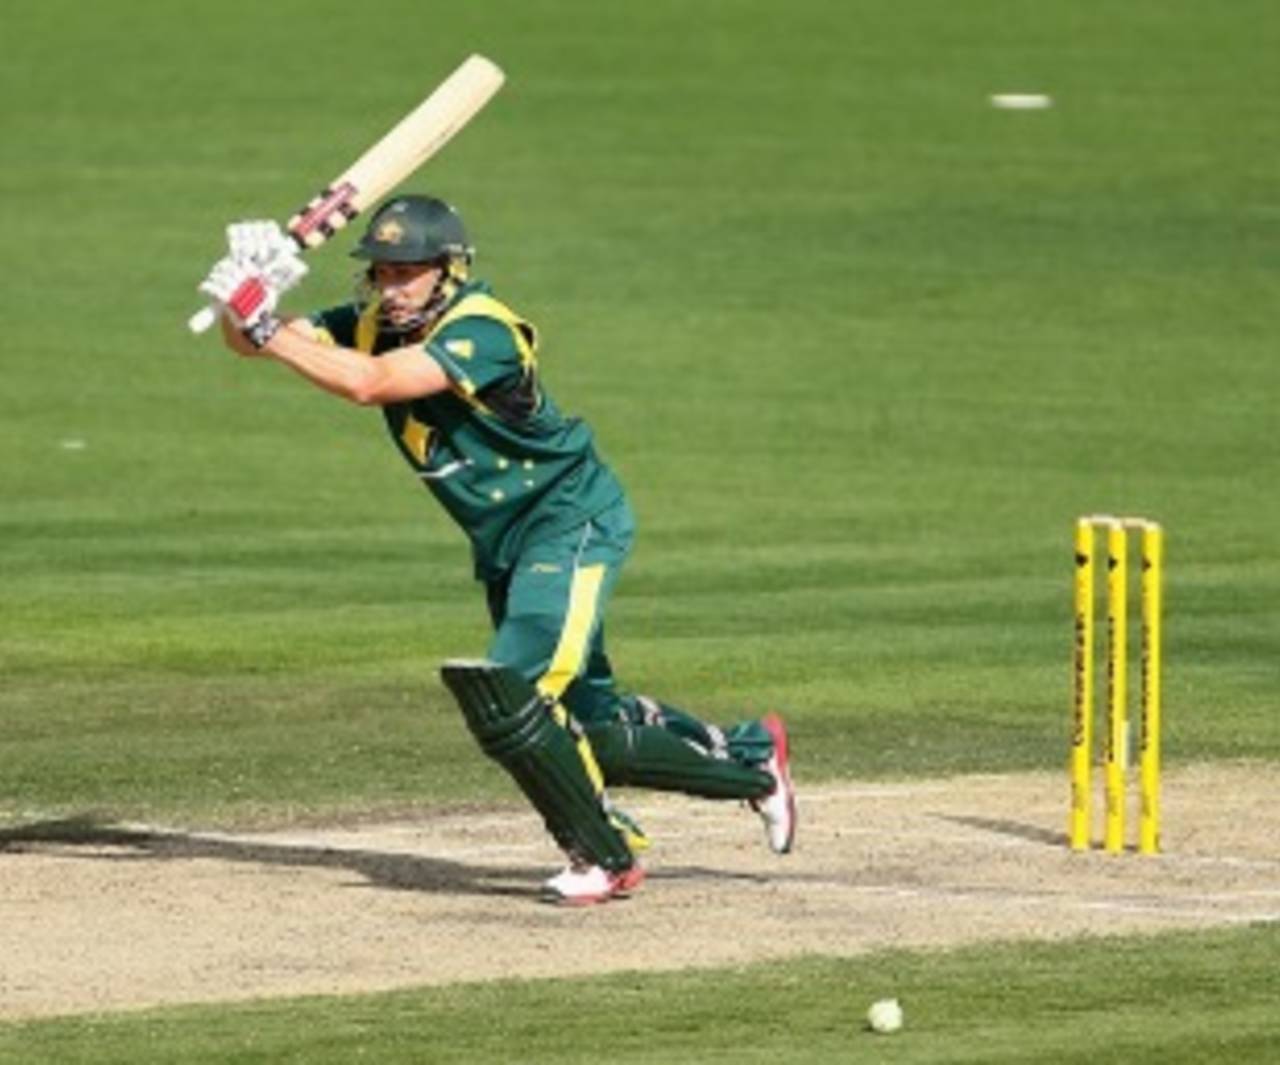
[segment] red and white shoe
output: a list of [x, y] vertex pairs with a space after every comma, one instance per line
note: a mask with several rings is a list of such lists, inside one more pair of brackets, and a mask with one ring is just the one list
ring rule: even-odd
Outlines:
[[560, 905], [571, 906], [586, 906], [605, 902], [615, 898], [625, 898], [644, 881], [645, 872], [638, 863], [618, 873], [612, 873], [597, 865], [573, 862], [562, 872], [543, 883], [544, 893], [548, 900]]
[[773, 753], [764, 768], [775, 780], [774, 790], [766, 796], [750, 801], [750, 805], [761, 817], [764, 823], [769, 846], [774, 853], [783, 854], [791, 852], [796, 834], [797, 816], [795, 790], [789, 772], [789, 743], [785, 725], [778, 713], [770, 713], [760, 721], [773, 739]]

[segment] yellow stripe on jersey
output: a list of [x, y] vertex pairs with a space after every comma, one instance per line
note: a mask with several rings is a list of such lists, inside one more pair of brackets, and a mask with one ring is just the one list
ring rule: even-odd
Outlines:
[[432, 429], [408, 414], [400, 434], [400, 438], [406, 449], [420, 466], [426, 466], [427, 457]]
[[[504, 304], [485, 293], [475, 293], [465, 297], [453, 307], [432, 327], [423, 343], [428, 343], [449, 324], [464, 317], [477, 316], [498, 320], [509, 327], [516, 345], [522, 368], [527, 369], [536, 365], [537, 333], [532, 324], [520, 318]], [[372, 354], [378, 334], [379, 302], [375, 300], [363, 309], [357, 322], [354, 346], [359, 350]], [[492, 416], [492, 411], [476, 397], [476, 386], [454, 362], [448, 369], [451, 391], [481, 413]], [[421, 463], [425, 461], [426, 441], [431, 433], [428, 427], [410, 418], [400, 438]], [[412, 441], [409, 435], [411, 428], [414, 434]], [[425, 434], [418, 440], [418, 432]]]
[[355, 347], [362, 352], [372, 354], [377, 338], [380, 301], [372, 300], [361, 312], [356, 326]]
[[[432, 428], [424, 423], [416, 419], [410, 414], [406, 414], [404, 423], [398, 436], [407, 451], [420, 466], [425, 466], [430, 446]], [[378, 333], [378, 323], [379, 303], [375, 300], [362, 310], [356, 325], [355, 347], [362, 352], [372, 354]]]
[[508, 307], [493, 297], [484, 293], [477, 292], [464, 297], [437, 322], [427, 337], [428, 342], [451, 323], [465, 317], [476, 316], [497, 320], [508, 326], [512, 332], [520, 358], [522, 368], [528, 369], [536, 365], [537, 333], [533, 325], [517, 315]]

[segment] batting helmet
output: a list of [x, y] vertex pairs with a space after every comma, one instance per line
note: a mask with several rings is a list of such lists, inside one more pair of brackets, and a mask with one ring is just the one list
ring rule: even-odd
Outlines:
[[461, 218], [452, 206], [437, 198], [413, 194], [396, 197], [385, 202], [371, 218], [365, 233], [351, 255], [356, 258], [376, 262], [416, 263], [460, 259], [469, 262], [475, 250], [470, 246]]

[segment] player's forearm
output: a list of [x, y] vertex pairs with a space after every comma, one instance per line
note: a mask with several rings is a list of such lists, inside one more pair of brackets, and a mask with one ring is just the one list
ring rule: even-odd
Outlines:
[[287, 325], [278, 330], [264, 346], [262, 353], [284, 364], [317, 386], [337, 396], [362, 405], [378, 402], [379, 368], [376, 361], [359, 352], [308, 337], [298, 328]]

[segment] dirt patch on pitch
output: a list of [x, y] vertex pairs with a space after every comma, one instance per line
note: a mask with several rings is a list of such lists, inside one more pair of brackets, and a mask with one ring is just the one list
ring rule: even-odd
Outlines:
[[18, 826], [0, 833], [0, 1018], [311, 993], [342, 993], [503, 977], [546, 977], [618, 970], [733, 964], [804, 952], [854, 954], [891, 946], [946, 946], [982, 940], [1115, 933], [1280, 920], [1280, 774], [1271, 766], [1211, 766], [1170, 772], [1165, 781], [1166, 854], [1153, 858], [1069, 854], [1063, 844], [1065, 785], [1062, 774], [968, 777], [944, 781], [801, 787], [801, 835], [796, 853], [781, 859], [765, 850], [757, 820], [740, 806], [634, 793], [623, 798], [655, 839], [648, 882], [633, 900], [582, 911], [556, 909], [537, 901], [539, 883], [558, 864], [535, 819], [524, 813], [429, 816], [412, 823], [235, 834], [67, 822]]

